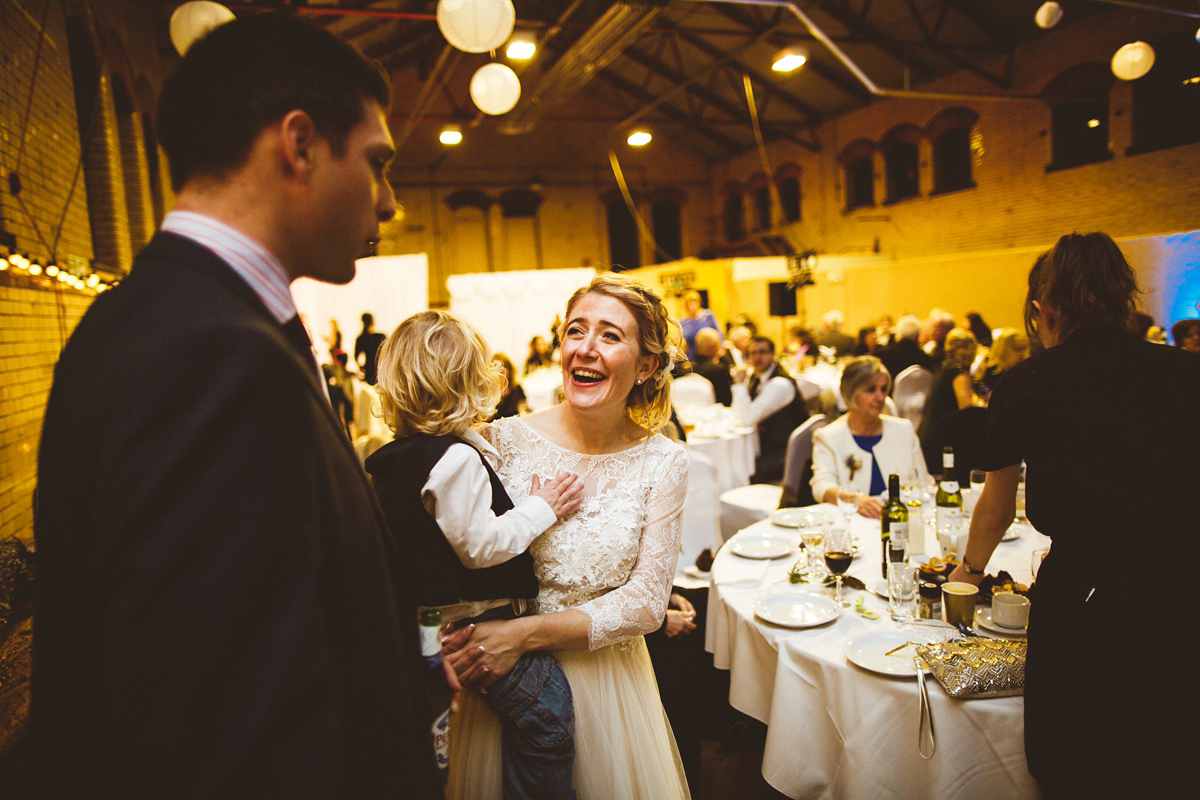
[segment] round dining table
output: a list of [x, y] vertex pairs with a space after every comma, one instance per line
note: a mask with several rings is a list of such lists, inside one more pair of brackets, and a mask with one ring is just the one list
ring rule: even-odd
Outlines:
[[[854, 514], [847, 522], [858, 552], [847, 574], [859, 578], [868, 590], [844, 590], [849, 606], [830, 612], [834, 619], [814, 627], [794, 627], [771, 623], [757, 616], [781, 593], [830, 591], [815, 584], [789, 584], [788, 573], [799, 557], [800, 529], [776, 525], [768, 518], [736, 533], [720, 550], [712, 567], [705, 646], [713, 654], [716, 667], [731, 671], [730, 705], [768, 725], [761, 774], [772, 786], [790, 798], [913, 798], [947, 798], [1011, 800], [1041, 796], [1025, 765], [1022, 696], [966, 700], [951, 699], [931, 675], [926, 678], [936, 747], [931, 757], [923, 757], [918, 741], [920, 710], [915, 668], [903, 676], [887, 676], [858, 666], [847, 657], [847, 644], [879, 639], [882, 632], [920, 640], [948, 638], [949, 629], [917, 624], [899, 625], [890, 618], [887, 600], [871, 591], [887, 587], [882, 579], [880, 523]], [[1032, 550], [1047, 547], [1050, 540], [1026, 524], [1014, 525], [988, 564], [989, 575], [1004, 569], [1019, 583], [1030, 583]], [[777, 558], [749, 558], [735, 554], [770, 555], [761, 542], [774, 540], [791, 546]], [[834, 506], [820, 505], [805, 509], [840, 514]], [[993, 636], [977, 625], [976, 632]]]

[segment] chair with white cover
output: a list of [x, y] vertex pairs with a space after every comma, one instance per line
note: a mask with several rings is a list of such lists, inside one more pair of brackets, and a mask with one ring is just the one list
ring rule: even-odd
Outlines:
[[891, 397], [885, 397], [884, 408], [884, 413], [894, 417], [899, 416], [898, 409], [894, 401]]
[[915, 364], [903, 370], [895, 378], [892, 396], [899, 416], [908, 419], [915, 428], [919, 428], [932, 382], [932, 372]]
[[715, 390], [713, 384], [706, 378], [696, 373], [689, 373], [672, 380], [672, 402], [676, 409], [685, 409], [695, 407], [706, 407], [715, 404]]
[[[768, 484], [753, 484], [728, 490], [720, 494], [720, 512], [721, 532], [723, 539], [728, 539], [739, 530], [765, 518], [773, 511], [786, 505], [798, 505], [805, 499], [812, 503], [811, 494], [805, 496], [804, 491], [809, 488], [805, 479], [806, 465], [812, 460], [813, 434], [826, 424], [826, 417], [820, 413], [812, 416], [791, 433], [788, 440], [783, 486]], [[785, 496], [789, 502], [784, 503]]]
[[723, 541], [720, 532], [716, 466], [708, 456], [690, 447], [685, 447], [688, 459], [688, 483], [682, 515], [682, 548], [678, 563], [678, 570], [682, 570], [695, 564], [697, 558], [705, 548], [715, 553]]

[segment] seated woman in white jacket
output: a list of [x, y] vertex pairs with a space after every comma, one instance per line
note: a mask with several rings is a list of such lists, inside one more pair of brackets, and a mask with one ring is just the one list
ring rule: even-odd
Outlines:
[[910, 421], [882, 414], [891, 384], [891, 376], [880, 360], [873, 356], [862, 356], [849, 361], [842, 372], [840, 392], [848, 407], [848, 412], [814, 434], [812, 494], [820, 502], [831, 503], [854, 500], [859, 514], [871, 518], [879, 518], [882, 505], [880, 496], [886, 492], [888, 474], [899, 474], [903, 483], [916, 482], [924, 486], [929, 479], [920, 444]]

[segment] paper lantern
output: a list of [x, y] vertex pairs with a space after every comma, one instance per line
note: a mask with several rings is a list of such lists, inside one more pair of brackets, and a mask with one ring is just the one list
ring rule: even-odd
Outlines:
[[172, 42], [180, 55], [185, 55], [192, 44], [213, 29], [235, 19], [235, 15], [222, 4], [208, 0], [194, 0], [183, 4], [174, 11], [169, 21], [169, 31]]
[[446, 40], [457, 49], [472, 53], [481, 53], [496, 50], [509, 39], [513, 32], [515, 23], [515, 12], [511, 0], [439, 0], [436, 12], [437, 24]]
[[1038, 26], [1043, 29], [1047, 29], [1052, 28], [1060, 22], [1063, 16], [1063, 12], [1058, 2], [1045, 2], [1040, 6], [1035, 14], [1035, 21]]
[[504, 64], [493, 62], [484, 65], [477, 70], [470, 81], [469, 89], [471, 97], [477, 107], [483, 112], [490, 115], [501, 115], [511, 111], [519, 99], [521, 92], [521, 85], [518, 77], [514, 71]]
[[1153, 48], [1147, 43], [1140, 41], [1136, 41], [1125, 45], [1118, 49], [1111, 60], [1111, 68], [1114, 74], [1120, 79], [1128, 81], [1136, 80], [1148, 73], [1155, 61], [1155, 54]]

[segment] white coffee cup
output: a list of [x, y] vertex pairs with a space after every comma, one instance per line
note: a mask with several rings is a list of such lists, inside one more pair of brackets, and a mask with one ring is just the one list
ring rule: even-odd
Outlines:
[[1010, 592], [993, 593], [992, 602], [992, 620], [999, 627], [1018, 630], [1027, 628], [1030, 606], [1030, 602], [1027, 597]]

